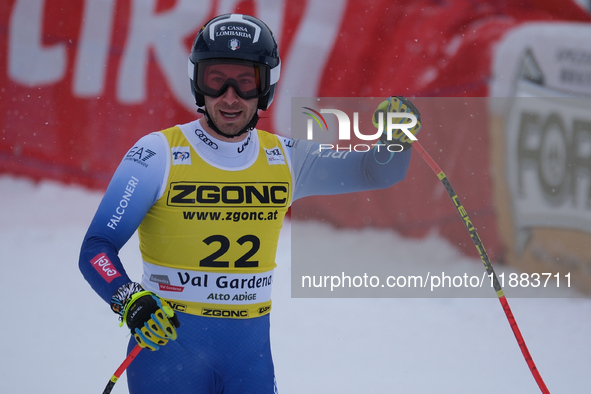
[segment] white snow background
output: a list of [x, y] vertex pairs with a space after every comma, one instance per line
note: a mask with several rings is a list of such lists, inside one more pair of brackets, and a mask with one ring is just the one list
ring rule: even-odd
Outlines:
[[[279, 391], [283, 394], [304, 393], [540, 393], [526, 364], [496, 296], [482, 299], [292, 299], [290, 295], [290, 224], [287, 220], [281, 236], [273, 291], [272, 342]], [[103, 193], [46, 181], [38, 183], [9, 176], [0, 176], [0, 298], [2, 302], [2, 318], [0, 322], [0, 393], [101, 393], [109, 379], [125, 357], [128, 331], [119, 327], [116, 317], [83, 279], [77, 267], [80, 244]], [[590, 298], [512, 299], [510, 289], [504, 290], [538, 369], [552, 393], [589, 393], [591, 385], [591, 303]], [[358, 232], [335, 230], [325, 224], [309, 223], [309, 234], [335, 244], [347, 236], [385, 237], [384, 254], [390, 248], [402, 250], [412, 242], [422, 250], [420, 263], [436, 272], [455, 264], [482, 264], [478, 259], [464, 257], [452, 246], [435, 236], [420, 240], [404, 240], [393, 232], [372, 230]], [[120, 254], [132, 279], [140, 280], [140, 257], [135, 235]], [[115, 386], [113, 393], [127, 393], [125, 374]]]

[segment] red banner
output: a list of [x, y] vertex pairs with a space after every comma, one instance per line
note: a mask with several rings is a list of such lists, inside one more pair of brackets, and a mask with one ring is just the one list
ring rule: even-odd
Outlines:
[[[82, 2], [63, 0], [6, 0], [0, 6], [0, 52], [3, 66], [0, 72], [1, 102], [0, 171], [104, 189], [125, 151], [144, 134], [194, 119], [197, 115], [189, 87], [186, 62], [190, 45], [199, 28], [214, 15], [227, 12], [242, 12], [257, 15], [272, 28], [280, 44], [282, 73], [277, 96], [270, 110], [261, 114], [260, 128], [289, 135], [290, 97], [339, 96], [386, 97], [392, 95], [417, 96], [487, 96], [494, 43], [511, 28], [530, 20], [568, 21], [590, 21], [589, 15], [574, 2], [530, 1], [526, 5], [511, 1], [427, 0], [395, 2], [390, 1], [318, 0], [274, 2], [257, 1], [133, 0], [129, 1], [89, 0]], [[439, 130], [425, 123], [422, 142], [446, 172], [482, 230], [486, 244], [498, 249], [489, 167], [487, 125], [474, 125], [464, 130]], [[407, 180], [391, 194], [392, 203], [413, 200], [402, 212], [385, 216], [383, 222], [374, 225], [393, 227], [409, 235], [420, 236], [437, 227], [454, 243], [466, 242], [450, 204], [435, 190], [441, 186], [415, 157]], [[341, 204], [325, 204], [319, 209], [314, 198], [305, 203], [322, 218], [330, 218], [336, 225], [359, 226], [364, 224], [349, 220]]]

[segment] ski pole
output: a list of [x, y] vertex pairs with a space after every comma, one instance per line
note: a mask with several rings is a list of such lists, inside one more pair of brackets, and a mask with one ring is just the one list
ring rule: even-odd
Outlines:
[[461, 203], [451, 184], [443, 172], [418, 141], [414, 141], [411, 145], [439, 178], [445, 188], [457, 211], [464, 223], [483, 263], [487, 272], [492, 279], [494, 289], [497, 295], [517, 341], [527, 364], [532, 374], [542, 393], [546, 394], [550, 394], [530, 354], [501, 286], [480, 238], [475, 228], [469, 218], [465, 209]]
[[110, 394], [115, 384], [122, 374], [141, 350], [143, 348], [138, 344], [137, 344], [128, 355], [119, 367], [115, 372], [108, 383], [103, 392], [103, 394]]

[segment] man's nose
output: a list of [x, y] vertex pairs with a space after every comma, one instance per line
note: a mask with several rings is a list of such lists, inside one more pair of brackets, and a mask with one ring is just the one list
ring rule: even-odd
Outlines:
[[233, 86], [228, 86], [222, 97], [222, 98], [226, 103], [231, 104], [232, 104], [238, 101], [239, 96]]

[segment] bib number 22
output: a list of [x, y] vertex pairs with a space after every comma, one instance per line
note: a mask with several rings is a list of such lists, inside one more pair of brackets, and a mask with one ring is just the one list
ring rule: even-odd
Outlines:
[[[204, 267], [226, 268], [230, 267], [230, 261], [222, 260], [224, 254], [226, 254], [230, 248], [231, 242], [228, 238], [222, 235], [213, 235], [204, 239], [203, 242], [207, 245], [214, 243], [219, 243], [219, 248], [211, 254], [201, 260], [199, 266]], [[250, 268], [259, 266], [259, 260], [248, 260], [256, 254], [260, 247], [260, 239], [254, 235], [244, 235], [236, 241], [239, 245], [243, 245], [246, 243], [250, 243], [251, 247], [239, 258], [234, 263], [234, 268]]]

